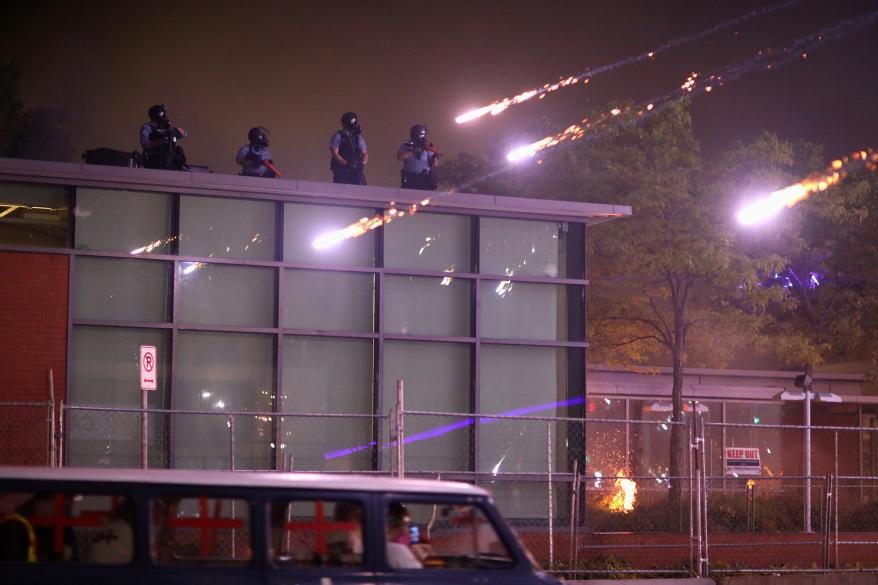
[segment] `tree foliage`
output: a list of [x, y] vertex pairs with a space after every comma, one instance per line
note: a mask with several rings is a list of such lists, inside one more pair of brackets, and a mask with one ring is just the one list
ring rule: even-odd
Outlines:
[[66, 161], [71, 158], [72, 152], [68, 113], [63, 110], [47, 108], [25, 108], [20, 92], [18, 67], [9, 60], [0, 62], [0, 156], [4, 157], [46, 160]]

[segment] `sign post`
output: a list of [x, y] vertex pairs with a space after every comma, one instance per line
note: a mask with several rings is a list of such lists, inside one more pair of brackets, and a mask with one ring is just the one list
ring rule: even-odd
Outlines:
[[142, 409], [141, 426], [141, 465], [145, 470], [148, 466], [148, 417], [147, 413], [148, 405], [148, 392], [157, 390], [157, 369], [156, 346], [141, 345], [139, 362], [140, 370], [141, 405]]

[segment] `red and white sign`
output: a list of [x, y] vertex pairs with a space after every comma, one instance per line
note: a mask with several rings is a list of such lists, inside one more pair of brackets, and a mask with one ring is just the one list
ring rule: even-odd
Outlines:
[[141, 390], [157, 390], [157, 354], [155, 346], [150, 346], [142, 345], [140, 348], [140, 386]]
[[724, 467], [725, 475], [737, 477], [744, 476], [762, 476], [762, 468], [759, 448], [729, 447], [724, 449]]

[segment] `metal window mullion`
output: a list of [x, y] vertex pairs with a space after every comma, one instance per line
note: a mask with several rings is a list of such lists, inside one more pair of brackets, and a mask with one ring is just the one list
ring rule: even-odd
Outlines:
[[287, 471], [283, 464], [282, 437], [283, 430], [279, 414], [283, 412], [284, 381], [283, 377], [284, 309], [286, 293], [285, 287], [286, 271], [283, 266], [284, 256], [285, 224], [285, 205], [283, 201], [277, 201], [275, 211], [275, 252], [274, 259], [282, 263], [276, 267], [275, 308], [275, 325], [277, 329], [275, 336], [275, 351], [273, 412], [277, 414], [273, 418], [272, 431], [274, 447], [273, 465], [275, 470], [281, 469]]
[[[377, 471], [384, 471], [382, 454], [384, 441], [389, 441], [391, 437], [385, 437], [383, 419], [385, 408], [383, 397], [384, 373], [384, 329], [382, 324], [385, 294], [384, 247], [385, 230], [383, 226], [376, 231], [375, 246], [375, 269], [373, 284], [373, 316], [372, 327], [373, 333], [377, 334], [373, 342], [373, 414], [378, 416], [373, 420], [372, 439], [375, 443], [372, 454], [372, 468]], [[383, 210], [376, 210], [377, 213], [383, 214]]]
[[[474, 339], [474, 345], [472, 351], [470, 411], [476, 415], [481, 411], [480, 380], [480, 356], [481, 348], [480, 307], [481, 276], [479, 275], [480, 265], [480, 221], [479, 216], [473, 216], [471, 232], [471, 272], [476, 275], [473, 283], [471, 316], [472, 320], [471, 328]], [[473, 424], [471, 432], [472, 447], [469, 467], [470, 471], [477, 471], [480, 451], [479, 424]]]

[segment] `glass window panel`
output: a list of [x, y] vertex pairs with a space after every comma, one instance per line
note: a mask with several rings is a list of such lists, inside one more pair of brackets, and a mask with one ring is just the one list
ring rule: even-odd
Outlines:
[[467, 337], [471, 336], [470, 316], [471, 312], [471, 281], [459, 278], [443, 277], [389, 276], [385, 277], [385, 290], [383, 326], [385, 332], [419, 335], [433, 335]]
[[419, 212], [400, 221], [396, 221], [385, 226], [384, 265], [388, 267], [455, 272], [471, 272], [471, 224], [472, 220], [469, 216], [436, 214], [427, 212]]
[[480, 272], [484, 274], [540, 276], [545, 277], [563, 277], [566, 273], [565, 268], [566, 256], [563, 252], [561, 223], [553, 221], [540, 221], [488, 218], [480, 218]]
[[67, 188], [62, 186], [24, 184], [0, 182], [0, 245], [7, 244], [29, 246], [56, 247], [66, 248], [68, 244], [69, 220]]
[[79, 187], [76, 192], [76, 205], [74, 209], [75, 227], [75, 245], [76, 249], [129, 252], [133, 254], [170, 254], [173, 248], [173, 239], [171, 235], [172, 207], [172, 195], [165, 193], [96, 189]]
[[[561, 384], [566, 379], [567, 363], [565, 350], [543, 347], [504, 346], [483, 344], [480, 351], [480, 413], [487, 414], [522, 415], [552, 417], [561, 415], [558, 400], [563, 400]], [[546, 468], [546, 423], [542, 421], [511, 419], [497, 419], [479, 424], [480, 449], [478, 471], [513, 472], [544, 472]]]
[[[582, 341], [584, 326], [568, 326], [568, 299], [584, 299], [583, 286], [542, 284], [508, 281], [482, 281], [479, 310], [480, 316], [481, 334], [482, 338], [496, 338], [577, 341]], [[568, 331], [576, 332], [572, 338]]]
[[[760, 425], [803, 424], [803, 419], [784, 420], [785, 408], [784, 403], [748, 403], [726, 402], [726, 422], [751, 425], [747, 427], [727, 427], [726, 432], [726, 447], [744, 447], [760, 449], [760, 457], [763, 475], [770, 477], [785, 475], [796, 475], [802, 472], [800, 450], [796, 452], [792, 457], [784, 453], [784, 444], [796, 445], [801, 443], [803, 435], [801, 430], [769, 428]], [[814, 448], [812, 456], [812, 473], [821, 473], [832, 470], [832, 465], [818, 472], [813, 462], [819, 457], [814, 455], [820, 450]], [[815, 438], [819, 440], [816, 433], [812, 435], [812, 450], [815, 446]], [[829, 450], [832, 451], [832, 437], [829, 441]], [[797, 405], [791, 408], [801, 407]]]
[[284, 327], [290, 328], [323, 331], [348, 331], [373, 332], [374, 304], [373, 300], [375, 275], [371, 274], [289, 269], [284, 271], [285, 284], [284, 295]]
[[315, 205], [292, 203], [286, 203], [284, 211], [284, 261], [292, 263], [343, 266], [375, 266], [375, 235], [374, 231], [324, 247], [314, 247], [314, 241], [319, 237], [347, 227], [365, 217], [370, 219], [376, 215], [374, 209]]
[[239, 565], [247, 564], [252, 556], [250, 524], [250, 503], [243, 499], [166, 495], [150, 500], [151, 517], [150, 544], [151, 557], [158, 565], [197, 565], [201, 567]]
[[[147, 392], [149, 409], [166, 409], [169, 389], [169, 332], [165, 330], [104, 327], [75, 326], [71, 347], [72, 376], [68, 399], [69, 403], [82, 408], [68, 410], [65, 428], [65, 456], [68, 465], [91, 467], [141, 467], [141, 418], [138, 412], [88, 410], [87, 406], [109, 406], [139, 408], [141, 404], [139, 357], [140, 345], [155, 345], [158, 365], [157, 390]], [[149, 428], [148, 452], [150, 467], [166, 467], [165, 414], [152, 414], [148, 416]]]
[[393, 569], [460, 570], [480, 569], [486, 571], [513, 567], [514, 560], [491, 522], [480, 508], [463, 501], [455, 502], [419, 502], [390, 502], [385, 510], [386, 538], [385, 548], [388, 565]]
[[268, 548], [271, 561], [280, 567], [348, 567], [362, 565], [364, 558], [363, 506], [358, 502], [347, 500], [274, 500], [270, 506], [271, 522]]
[[630, 444], [631, 450], [630, 460], [632, 467], [631, 474], [637, 476], [660, 476], [669, 474], [669, 456], [671, 429], [672, 407], [669, 399], [656, 399], [652, 400], [631, 400], [630, 405], [631, 420], [642, 421], [648, 421], [653, 424], [632, 423], [630, 427], [631, 440]]
[[[372, 414], [374, 369], [373, 340], [285, 336], [283, 351], [283, 380], [282, 413], [347, 413]], [[371, 448], [373, 419], [360, 417], [336, 418], [283, 416], [281, 420], [279, 446], [284, 455], [292, 458], [292, 464], [296, 470], [320, 471], [325, 470], [371, 470]]]
[[[25, 518], [32, 527], [36, 541], [34, 548], [37, 563], [68, 563], [120, 565], [130, 563], [134, 555], [134, 501], [122, 494], [83, 494], [66, 490], [48, 492], [0, 492], [0, 519], [14, 512]], [[0, 551], [0, 561], [28, 561], [30, 539], [24, 525], [17, 522], [3, 522], [4, 537]]]
[[[176, 414], [173, 419], [175, 468], [229, 469], [231, 465], [229, 447], [231, 429], [226, 412], [272, 412], [274, 402], [274, 337], [268, 335], [182, 331], [178, 335], [177, 378], [174, 409], [184, 411], [212, 411], [214, 415]], [[242, 415], [234, 417], [235, 469], [272, 469], [273, 422], [271, 416]]]
[[234, 266], [196, 262], [180, 262], [179, 286], [180, 296], [178, 321], [186, 323], [270, 327], [275, 326], [275, 270], [271, 268]]
[[74, 318], [79, 319], [90, 319], [132, 321], [151, 323], [169, 321], [171, 294], [171, 263], [156, 261], [100, 258], [78, 256], [75, 261]]
[[260, 260], [275, 260], [275, 203], [269, 202], [182, 195], [180, 199], [180, 236], [179, 251], [181, 255], [223, 258], [234, 258]]
[[[396, 380], [404, 380], [406, 410], [454, 413], [468, 413], [471, 409], [471, 360], [472, 346], [468, 344], [395, 341], [387, 340], [384, 346], [384, 366], [383, 411], [388, 411], [396, 402]], [[405, 423], [407, 439], [406, 446], [406, 468], [413, 471], [456, 470], [469, 470], [471, 425], [467, 416], [407, 415]]]
[[[625, 400], [600, 397], [591, 397], [586, 402], [586, 426], [587, 474], [592, 475], [600, 474], [605, 477], [614, 477], [619, 470], [625, 470], [629, 469], [626, 445]], [[592, 419], [619, 419], [619, 422], [599, 422]]]

